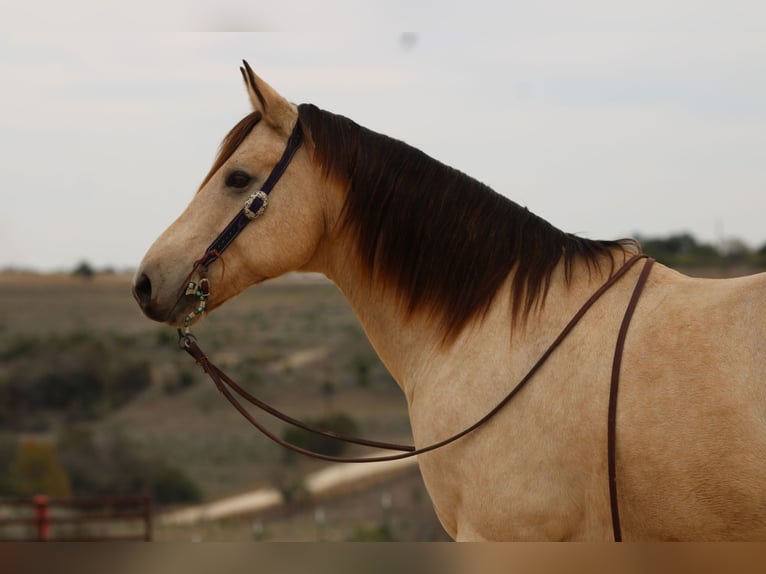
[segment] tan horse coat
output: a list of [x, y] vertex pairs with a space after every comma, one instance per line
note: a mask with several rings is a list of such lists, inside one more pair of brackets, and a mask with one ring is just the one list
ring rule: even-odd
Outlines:
[[[624, 540], [681, 539], [766, 539], [766, 274], [727, 280], [692, 279], [656, 264], [629, 329], [623, 362], [617, 416], [617, 482]], [[310, 141], [300, 150], [274, 192], [267, 215], [247, 228], [226, 253], [225, 267], [216, 262], [209, 271], [213, 294], [208, 308], [215, 308], [250, 285], [295, 269], [325, 273], [346, 295], [377, 352], [406, 395], [416, 446], [424, 446], [462, 430], [495, 406], [535, 362], [585, 300], [606, 280], [608, 274], [578, 266], [569, 285], [561, 264], [554, 272], [545, 305], [512, 331], [508, 296], [496, 296], [486, 316], [473, 321], [447, 346], [426, 314], [406, 315], [396, 294], [367, 280], [355, 259], [356, 245], [338, 226], [346, 190], [312, 162]], [[447, 532], [458, 540], [612, 540], [607, 478], [607, 407], [612, 359], [619, 325], [639, 271], [639, 264], [594, 306], [531, 382], [490, 424], [456, 443], [420, 457], [419, 464], [432, 501]], [[178, 325], [188, 311], [188, 303], [177, 299], [177, 290], [192, 265], [244, 200], [224, 185], [225, 171], [242, 166], [262, 182], [280, 155], [297, 116], [296, 109], [257, 77], [258, 94], [250, 85], [251, 102], [265, 118], [208, 180], [183, 214], [150, 248], [136, 276], [151, 279], [151, 299], [141, 305], [152, 318]], [[512, 272], [498, 293], [509, 292]], [[617, 264], [627, 256], [617, 251]]]

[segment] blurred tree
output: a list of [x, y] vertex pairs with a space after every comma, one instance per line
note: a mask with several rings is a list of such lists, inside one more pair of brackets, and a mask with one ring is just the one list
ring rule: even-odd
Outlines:
[[57, 446], [62, 463], [71, 477], [72, 489], [77, 496], [135, 495], [151, 492], [157, 504], [166, 504], [200, 501], [203, 494], [197, 484], [180, 469], [169, 465], [143, 453], [118, 430], [97, 438], [85, 425], [74, 425], [63, 430]]
[[70, 476], [71, 487], [75, 495], [84, 496], [106, 495], [112, 491], [111, 479], [111, 472], [98, 445], [95, 443], [92, 432], [85, 425], [73, 425], [63, 429], [58, 439], [57, 450], [61, 463]]
[[397, 540], [391, 526], [385, 523], [379, 523], [381, 524], [367, 528], [359, 526], [350, 537], [347, 541], [354, 542], [393, 542]]
[[120, 370], [115, 373], [108, 382], [107, 390], [109, 397], [110, 407], [115, 409], [120, 407], [127, 403], [145, 389], [151, 385], [151, 367], [148, 361], [138, 361], [121, 366]]
[[[726, 263], [725, 255], [711, 244], [698, 242], [690, 233], [681, 233], [662, 238], [654, 238], [638, 237], [644, 252], [650, 255], [662, 263], [671, 267], [713, 267], [722, 265]], [[737, 247], [745, 246], [741, 242], [737, 242]]]
[[359, 354], [354, 356], [352, 363], [353, 368], [355, 372], [357, 385], [364, 388], [368, 387], [370, 384], [370, 369], [377, 357]]
[[742, 240], [731, 238], [722, 242], [720, 248], [720, 252], [724, 260], [724, 263], [730, 265], [739, 265], [746, 264], [752, 253], [749, 247]]
[[77, 265], [73, 271], [73, 275], [78, 276], [86, 280], [91, 279], [95, 274], [95, 270], [88, 262], [84, 260], [77, 264]]
[[11, 475], [14, 482], [16, 495], [22, 497], [29, 497], [39, 494], [45, 494], [52, 497], [67, 498], [71, 496], [71, 490], [69, 476], [57, 460], [55, 451], [52, 444], [34, 440], [25, 440], [19, 447], [16, 458], [11, 468]]
[[18, 440], [15, 435], [8, 433], [2, 433], [0, 436], [0, 496], [16, 496], [15, 485], [13, 480], [12, 473], [13, 464], [17, 456], [18, 450]]
[[756, 252], [754, 256], [755, 262], [756, 265], [761, 268], [766, 268], [766, 242]]
[[332, 402], [336, 392], [335, 384], [331, 381], [326, 379], [323, 382], [320, 388], [323, 399], [323, 413], [329, 413], [332, 409]]
[[152, 481], [152, 493], [156, 502], [160, 504], [171, 504], [193, 502], [198, 502], [203, 498], [199, 487], [184, 473], [176, 467], [162, 466], [154, 475]]

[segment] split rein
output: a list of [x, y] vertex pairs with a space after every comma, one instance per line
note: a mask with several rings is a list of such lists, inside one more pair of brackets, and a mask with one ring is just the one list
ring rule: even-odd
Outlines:
[[[470, 426], [447, 438], [420, 448], [412, 446], [364, 439], [324, 430], [312, 426], [295, 419], [260, 400], [239, 385], [215, 365], [211, 361], [200, 347], [195, 337], [186, 330], [179, 329], [179, 346], [189, 354], [213, 381], [218, 389], [240, 414], [264, 435], [282, 447], [303, 455], [330, 462], [358, 463], [392, 461], [417, 456], [443, 447], [471, 433], [491, 420], [533, 377], [584, 316], [589, 309], [641, 259], [648, 259], [642, 275], [641, 289], [654, 260], [643, 254], [639, 254], [632, 257], [587, 300], [537, 361], [511, 391], [487, 414]], [[366, 457], [343, 457], [327, 455], [311, 451], [285, 441], [270, 431], [261, 423], [240, 403], [235, 394], [264, 412], [289, 424], [315, 434], [345, 442], [364, 446], [389, 450], [400, 451], [400, 454]], [[635, 292], [630, 307], [634, 308], [638, 298]], [[624, 344], [624, 333], [617, 340]], [[622, 355], [621, 346], [616, 354]], [[627, 324], [624, 320], [624, 327], [627, 332]], [[610, 421], [614, 418], [610, 413]], [[613, 370], [613, 385], [615, 379]]]

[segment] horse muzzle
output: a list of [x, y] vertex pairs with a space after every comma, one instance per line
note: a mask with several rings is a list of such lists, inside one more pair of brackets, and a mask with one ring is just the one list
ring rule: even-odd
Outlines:
[[150, 273], [146, 270], [139, 270], [134, 279], [131, 290], [134, 298], [143, 312], [148, 318], [158, 322], [165, 323], [178, 327], [183, 325], [185, 317], [197, 309], [196, 299], [183, 292], [171, 291], [165, 292], [157, 282], [153, 281]]
[[145, 273], [137, 273], [132, 285], [132, 294], [144, 314], [151, 319], [160, 322], [164, 322], [168, 320], [170, 314], [169, 310], [163, 307], [157, 298], [153, 289], [153, 284], [151, 278]]

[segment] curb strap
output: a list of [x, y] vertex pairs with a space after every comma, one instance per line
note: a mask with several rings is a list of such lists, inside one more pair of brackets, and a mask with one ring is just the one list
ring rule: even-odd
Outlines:
[[621, 542], [622, 538], [617, 494], [616, 477], [616, 420], [617, 398], [621, 365], [624, 347], [628, 329], [639, 299], [642, 293], [655, 260], [648, 257], [636, 284], [632, 295], [625, 312], [617, 339], [612, 369], [608, 413], [608, 436], [607, 440], [608, 468], [610, 503], [614, 541]]

